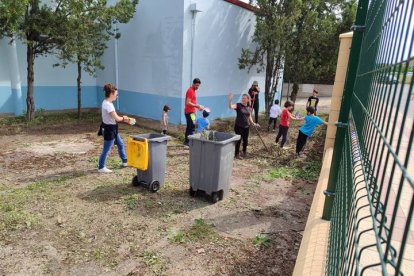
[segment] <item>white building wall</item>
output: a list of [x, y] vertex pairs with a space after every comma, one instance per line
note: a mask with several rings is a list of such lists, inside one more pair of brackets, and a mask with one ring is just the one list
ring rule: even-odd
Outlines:
[[[212, 110], [211, 118], [234, 116], [234, 111], [228, 110], [227, 103], [227, 95], [230, 90], [236, 95], [235, 100], [239, 100], [238, 96], [247, 92], [254, 80], [259, 81], [259, 85], [264, 91], [264, 74], [258, 74], [255, 67], [249, 72], [245, 70], [239, 70], [238, 63], [242, 48], [249, 48], [253, 50], [255, 46], [252, 41], [255, 25], [255, 16], [253, 12], [221, 0], [200, 0], [196, 1], [184, 0], [184, 38], [183, 94], [188, 87], [191, 74], [191, 31], [192, 17], [190, 9], [191, 3], [196, 3], [198, 12], [196, 16], [195, 25], [193, 72], [193, 77], [201, 78], [202, 84], [198, 92], [198, 101]], [[264, 110], [264, 98], [261, 94], [260, 109]]]
[[[171, 106], [170, 121], [174, 123], [185, 123], [183, 108], [185, 93], [194, 77], [199, 77], [203, 83], [198, 93], [199, 102], [212, 108], [211, 118], [234, 116], [234, 112], [227, 109], [227, 93], [231, 91], [238, 95], [246, 93], [254, 79], [264, 88], [264, 74], [257, 74], [254, 67], [250, 72], [238, 69], [238, 59], [242, 48], [254, 48], [252, 37], [254, 30], [255, 18], [252, 12], [222, 0], [140, 0], [134, 18], [127, 24], [119, 24], [121, 37], [118, 41], [118, 52], [115, 51], [114, 41], [108, 42], [108, 47], [102, 59], [105, 69], [98, 73], [97, 80], [83, 72], [83, 107], [99, 107], [103, 97], [102, 88], [104, 84], [110, 82], [115, 83], [118, 71], [118, 85], [120, 96], [116, 104], [121, 112], [132, 114], [148, 118], [159, 119], [163, 105], [167, 104]], [[76, 66], [72, 65], [64, 69], [51, 67], [59, 61], [53, 56], [38, 57], [35, 62], [35, 89], [34, 93], [36, 108], [53, 109], [76, 108]], [[10, 79], [7, 75], [7, 68], [1, 60], [0, 71], [0, 90], [9, 92], [0, 94], [0, 113], [12, 112]], [[17, 52], [20, 75], [23, 106], [26, 96], [26, 49], [24, 44], [17, 42]], [[197, 14], [195, 24], [193, 75], [191, 77], [191, 3], [195, 3], [201, 12]], [[0, 57], [4, 55], [4, 42], [0, 48]], [[118, 61], [118, 68], [114, 65], [116, 56]], [[261, 109], [264, 109], [264, 101], [261, 99]]]
[[[72, 109], [77, 107], [77, 85], [76, 81], [77, 75], [77, 69], [75, 65], [69, 65], [65, 68], [57, 67], [52, 66], [60, 61], [52, 55], [47, 56], [39, 56], [35, 59], [34, 70], [34, 96], [36, 109], [55, 110]], [[10, 44], [8, 39], [2, 39], [0, 45], [0, 55], [2, 58], [0, 61], [0, 113], [10, 113], [21, 114], [26, 107], [27, 79], [27, 72], [26, 45], [17, 39], [15, 42], [17, 47], [13, 48]], [[82, 71], [82, 97], [83, 107], [97, 107], [96, 78]], [[19, 97], [16, 97], [16, 87], [11, 86], [11, 80], [20, 74], [20, 78], [21, 89]], [[17, 57], [17, 65], [13, 67], [10, 58], [14, 50]], [[16, 110], [16, 108], [22, 108], [22, 110]]]
[[118, 57], [118, 73], [119, 103], [120, 111], [149, 118], [158, 119], [161, 115], [162, 107], [166, 104], [170, 105], [172, 109], [170, 116], [171, 121], [178, 123], [180, 120], [182, 76], [183, 34], [182, 28], [183, 24], [183, 0], [141, 0], [138, 5], [133, 19], [126, 25], [119, 25], [121, 36], [118, 42], [118, 50], [115, 54], [114, 43], [111, 42], [105, 54], [105, 71], [99, 74], [98, 83], [100, 87], [109, 82], [115, 83], [115, 55]]

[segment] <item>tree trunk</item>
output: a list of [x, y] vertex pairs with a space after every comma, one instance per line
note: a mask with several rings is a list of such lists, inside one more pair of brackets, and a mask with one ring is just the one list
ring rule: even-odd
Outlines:
[[272, 94], [273, 94], [271, 90], [272, 79], [274, 63], [273, 64], [273, 59], [269, 53], [271, 51], [267, 51], [267, 55], [266, 60], [267, 58], [266, 67], [265, 86], [265, 104], [266, 116], [266, 120], [268, 120], [272, 99]]
[[296, 100], [299, 88], [299, 86], [297, 82], [296, 81], [293, 85], [291, 96], [290, 95], [291, 101], [295, 102]]
[[34, 76], [34, 51], [33, 42], [29, 41], [28, 40], [27, 47], [27, 95], [26, 99], [27, 109], [26, 118], [28, 121], [32, 121], [34, 119], [35, 115], [34, 90], [33, 92]]
[[82, 117], [81, 116], [81, 77], [82, 69], [81, 64], [78, 60], [77, 67], [78, 72], [77, 83], [77, 102], [78, 114], [78, 118]]

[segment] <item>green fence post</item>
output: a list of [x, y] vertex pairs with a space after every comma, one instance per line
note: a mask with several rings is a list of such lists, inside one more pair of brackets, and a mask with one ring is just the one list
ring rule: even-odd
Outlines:
[[331, 169], [330, 171], [327, 189], [324, 193], [326, 197], [325, 199], [322, 219], [326, 220], [330, 220], [331, 214], [336, 188], [336, 184], [340, 167], [341, 155], [343, 148], [347, 123], [349, 115], [356, 76], [359, 62], [361, 46], [363, 38], [369, 0], [364, 0], [359, 1], [355, 24], [352, 28], [354, 32], [351, 47], [348, 69], [341, 107], [337, 125], [337, 129], [333, 153]]

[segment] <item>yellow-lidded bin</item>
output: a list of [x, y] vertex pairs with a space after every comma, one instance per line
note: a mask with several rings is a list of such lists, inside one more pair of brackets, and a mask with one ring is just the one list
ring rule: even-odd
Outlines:
[[[133, 186], [145, 186], [152, 192], [157, 192], [164, 183], [165, 181], [166, 162], [167, 154], [167, 143], [170, 137], [162, 134], [147, 133], [149, 134], [140, 134], [132, 137], [133, 142], [132, 147], [139, 148], [140, 153], [135, 152], [130, 154], [128, 148], [128, 162], [135, 163], [142, 165], [147, 165], [145, 170], [134, 165], [130, 165], [137, 168], [137, 175], [133, 177], [132, 182]], [[141, 143], [136, 144], [135, 142], [142, 142], [145, 141], [145, 144]], [[144, 163], [145, 160], [148, 161]]]
[[148, 169], [149, 157], [148, 143], [147, 139], [143, 138], [136, 138], [128, 137], [127, 160], [128, 166], [133, 167], [137, 169], [142, 171], [146, 171]]

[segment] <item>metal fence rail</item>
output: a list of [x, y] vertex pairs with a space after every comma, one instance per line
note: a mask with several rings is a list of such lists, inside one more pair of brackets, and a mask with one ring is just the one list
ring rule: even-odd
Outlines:
[[329, 179], [327, 195], [332, 196], [325, 201], [324, 217], [331, 220], [328, 253], [326, 271], [326, 275], [414, 275], [414, 224], [413, 220], [414, 198], [414, 151], [413, 147], [414, 129], [413, 73], [414, 61], [414, 0], [360, 0], [359, 2], [346, 84], [343, 98], [334, 150], [333, 163]]

